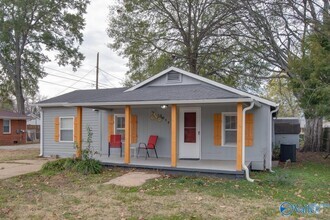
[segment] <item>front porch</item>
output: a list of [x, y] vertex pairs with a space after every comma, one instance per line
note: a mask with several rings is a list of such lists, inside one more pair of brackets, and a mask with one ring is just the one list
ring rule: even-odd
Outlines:
[[[94, 158], [100, 160], [103, 165], [108, 166], [116, 167], [135, 168], [145, 169], [160, 170], [166, 173], [171, 174], [205, 175], [212, 176], [223, 176], [235, 178], [244, 178], [244, 171], [236, 171], [236, 161], [232, 160], [182, 160], [178, 159], [176, 167], [171, 167], [171, 158], [157, 158], [151, 157], [146, 159], [143, 156], [138, 158], [132, 156], [129, 164], [125, 163], [124, 157], [112, 156], [103, 155]], [[252, 162], [245, 162], [246, 166], [250, 168]]]

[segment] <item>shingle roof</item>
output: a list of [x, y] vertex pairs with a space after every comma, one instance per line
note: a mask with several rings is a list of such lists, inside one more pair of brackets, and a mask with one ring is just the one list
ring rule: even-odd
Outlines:
[[192, 84], [190, 85], [182, 85], [160, 86], [147, 86], [137, 89], [133, 91], [124, 91], [128, 89], [126, 88], [100, 89], [98, 90], [79, 90], [72, 92], [40, 102], [40, 104], [55, 103], [82, 103], [89, 102], [87, 103], [100, 102], [124, 102], [147, 101], [179, 100], [196, 100], [219, 99], [242, 98], [248, 98], [238, 94], [221, 89], [211, 85], [203, 84]]
[[27, 116], [25, 115], [9, 111], [1, 110], [0, 111], [0, 119], [27, 119]]
[[299, 134], [301, 130], [300, 125], [299, 119], [276, 119], [274, 120], [275, 124], [275, 134]]

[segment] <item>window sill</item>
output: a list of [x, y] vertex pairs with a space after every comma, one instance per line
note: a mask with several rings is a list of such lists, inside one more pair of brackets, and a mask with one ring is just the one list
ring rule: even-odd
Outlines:
[[59, 143], [74, 143], [74, 141], [59, 141]]
[[10, 132], [3, 132], [3, 135], [10, 135], [12, 133]]
[[237, 147], [236, 143], [235, 145], [230, 145], [226, 144], [228, 145], [222, 145], [221, 147], [235, 148]]

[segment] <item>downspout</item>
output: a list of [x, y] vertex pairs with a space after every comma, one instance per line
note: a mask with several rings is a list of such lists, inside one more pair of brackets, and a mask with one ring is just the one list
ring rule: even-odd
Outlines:
[[269, 126], [270, 136], [269, 140], [270, 140], [269, 146], [270, 150], [269, 157], [269, 171], [273, 173], [276, 172], [272, 170], [272, 152], [273, 132], [272, 133], [273, 128], [272, 123], [273, 125], [272, 121], [273, 117], [272, 115], [279, 110], [279, 106], [278, 106], [275, 108], [276, 109], [270, 112]]
[[246, 115], [246, 111], [247, 111], [253, 108], [255, 104], [254, 101], [249, 104], [251, 105], [243, 109], [243, 122], [242, 137], [242, 167], [245, 172], [246, 176], [246, 179], [250, 182], [254, 182], [254, 179], [251, 179], [249, 175], [249, 170], [247, 166], [245, 164], [245, 125]]
[[40, 134], [40, 152], [39, 156], [42, 157], [43, 157], [43, 150], [44, 146], [43, 148], [44, 140], [43, 142], [44, 134], [43, 130], [44, 124], [43, 126], [44, 120], [43, 115], [43, 111], [41, 108], [40, 113], [40, 132], [39, 130]]

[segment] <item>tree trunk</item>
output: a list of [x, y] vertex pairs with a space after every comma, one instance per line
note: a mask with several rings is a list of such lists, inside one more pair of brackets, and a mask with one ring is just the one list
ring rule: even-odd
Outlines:
[[304, 134], [305, 139], [303, 149], [304, 152], [308, 151], [317, 152], [321, 151], [322, 147], [322, 132], [323, 118], [321, 117], [318, 117], [314, 118], [306, 118], [305, 135]]
[[19, 58], [16, 59], [18, 59], [16, 63], [14, 79], [15, 93], [16, 100], [18, 113], [25, 114], [25, 100], [23, 94], [21, 78], [21, 63]]

